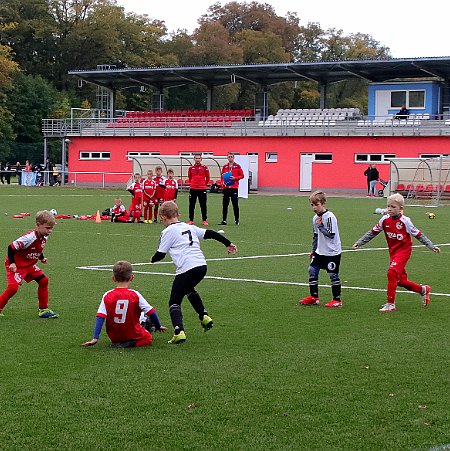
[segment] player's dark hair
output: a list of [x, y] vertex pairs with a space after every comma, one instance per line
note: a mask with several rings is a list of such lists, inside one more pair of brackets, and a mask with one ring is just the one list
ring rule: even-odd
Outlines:
[[176, 218], [179, 216], [179, 212], [178, 207], [176, 203], [172, 201], [167, 201], [163, 203], [159, 209], [159, 212], [160, 216], [163, 216], [169, 219]]
[[126, 261], [118, 261], [114, 264], [113, 269], [113, 273], [116, 281], [119, 282], [126, 282], [130, 280], [132, 275], [132, 266], [130, 262]]
[[174, 170], [170, 168], [167, 170], [167, 173], [172, 173], [173, 175], [174, 171]]

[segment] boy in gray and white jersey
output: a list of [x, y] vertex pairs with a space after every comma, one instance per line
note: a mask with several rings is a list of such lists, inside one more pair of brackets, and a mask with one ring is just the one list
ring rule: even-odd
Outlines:
[[169, 301], [169, 310], [175, 333], [169, 343], [174, 344], [186, 342], [181, 306], [182, 299], [186, 296], [199, 317], [201, 325], [206, 332], [213, 327], [213, 322], [208, 313], [199, 294], [195, 288], [201, 280], [205, 277], [207, 270], [206, 260], [200, 246], [200, 239], [213, 239], [220, 242], [226, 246], [228, 253], [236, 253], [237, 247], [229, 240], [219, 233], [209, 229], [203, 229], [180, 221], [178, 206], [174, 201], [168, 201], [163, 203], [159, 211], [161, 223], [166, 227], [162, 232], [158, 249], [151, 259], [152, 263], [162, 260], [168, 251], [176, 267], [176, 275], [173, 283]]
[[300, 305], [318, 305], [319, 301], [318, 282], [320, 269], [324, 269], [328, 272], [331, 282], [333, 299], [325, 305], [325, 307], [334, 308], [342, 307], [341, 292], [341, 283], [339, 275], [339, 269], [342, 252], [337, 220], [334, 214], [325, 208], [326, 202], [326, 195], [320, 191], [316, 191], [310, 195], [310, 204], [315, 214], [313, 218], [313, 237], [312, 250], [310, 254], [311, 258], [309, 269], [309, 280], [310, 296], [298, 301]]

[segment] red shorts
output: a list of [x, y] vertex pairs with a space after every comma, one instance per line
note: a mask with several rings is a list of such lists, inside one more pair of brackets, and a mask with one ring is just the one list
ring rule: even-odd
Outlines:
[[143, 336], [138, 340], [137, 341], [135, 347], [150, 345], [152, 344], [152, 337], [151, 333], [146, 330], [147, 329], [141, 328], [143, 329], [142, 332]]
[[6, 272], [8, 285], [22, 285], [23, 281], [28, 283], [32, 281], [40, 276], [44, 275], [43, 271], [35, 265], [30, 266], [25, 268], [17, 268], [17, 272], [13, 272], [9, 270], [9, 265], [5, 265], [6, 267]]
[[163, 203], [165, 201], [161, 198], [153, 197], [152, 200], [154, 204], [155, 205], [159, 205]]
[[390, 261], [389, 270], [392, 270], [396, 272], [398, 280], [402, 274], [406, 272], [405, 268], [410, 256], [400, 255], [396, 255], [398, 256], [392, 256], [390, 257]]
[[152, 207], [154, 205], [153, 200], [153, 198], [144, 197], [143, 202], [143, 207], [146, 208]]

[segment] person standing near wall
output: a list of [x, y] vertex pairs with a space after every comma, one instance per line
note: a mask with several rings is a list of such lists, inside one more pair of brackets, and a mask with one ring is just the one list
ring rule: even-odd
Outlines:
[[375, 165], [373, 165], [369, 164], [367, 169], [364, 171], [364, 175], [367, 177], [367, 181], [368, 191], [367, 197], [375, 197], [377, 192], [376, 187], [377, 183], [379, 179], [379, 173]]
[[22, 171], [22, 167], [19, 161], [18, 163], [17, 161], [16, 166], [16, 170], [18, 185], [21, 185], [22, 181], [21, 180]]
[[202, 158], [201, 154], [194, 154], [194, 165], [190, 166], [188, 172], [188, 179], [190, 184], [189, 199], [189, 220], [187, 224], [194, 225], [194, 215], [196, 202], [198, 197], [202, 218], [202, 223], [204, 226], [208, 226], [207, 217], [207, 186], [210, 180], [210, 173], [208, 167], [202, 164]]
[[233, 209], [235, 224], [239, 226], [239, 210], [238, 195], [239, 181], [245, 177], [241, 166], [234, 161], [235, 156], [230, 151], [227, 156], [228, 163], [223, 166], [221, 173], [221, 179], [223, 196], [222, 211], [222, 221], [218, 225], [227, 225], [227, 217], [229, 204], [231, 198]]

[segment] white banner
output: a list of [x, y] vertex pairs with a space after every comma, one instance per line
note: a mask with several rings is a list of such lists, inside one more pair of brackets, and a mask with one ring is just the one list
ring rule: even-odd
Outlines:
[[235, 162], [241, 166], [244, 173], [244, 179], [239, 180], [239, 186], [238, 193], [239, 197], [244, 198], [248, 198], [249, 192], [248, 179], [249, 181], [249, 157], [245, 155], [235, 155]]
[[24, 186], [35, 186], [36, 182], [36, 173], [34, 172], [26, 172], [22, 171], [21, 176], [21, 184]]

